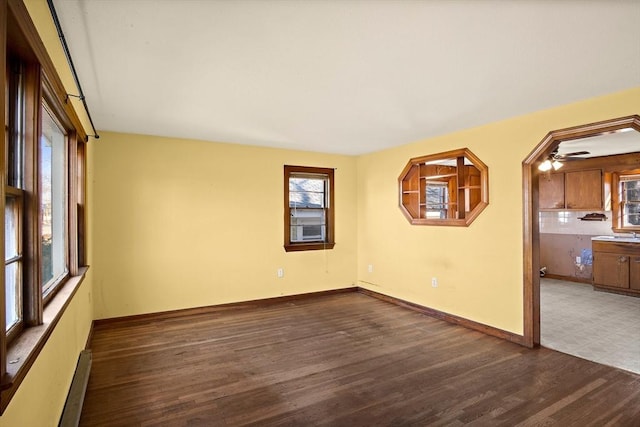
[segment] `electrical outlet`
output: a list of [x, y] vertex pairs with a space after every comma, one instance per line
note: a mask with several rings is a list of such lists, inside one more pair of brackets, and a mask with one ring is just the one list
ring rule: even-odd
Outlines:
[[580, 256], [576, 256], [576, 264], [581, 264], [581, 258]]
[[432, 287], [437, 288], [438, 286], [438, 279], [436, 277], [432, 277], [432, 280], [431, 281]]
[[368, 273], [372, 273], [373, 271], [373, 266], [374, 265], [370, 264], [368, 266]]
[[283, 278], [284, 276], [284, 269], [282, 268], [278, 268], [277, 271], [277, 277], [279, 278]]

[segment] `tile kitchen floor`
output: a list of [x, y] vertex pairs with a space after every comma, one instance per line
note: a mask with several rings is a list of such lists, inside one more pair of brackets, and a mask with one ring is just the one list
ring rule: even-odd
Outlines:
[[640, 374], [640, 298], [595, 291], [590, 285], [559, 280], [542, 278], [540, 287], [541, 309], [541, 346], [607, 365], [616, 367]]

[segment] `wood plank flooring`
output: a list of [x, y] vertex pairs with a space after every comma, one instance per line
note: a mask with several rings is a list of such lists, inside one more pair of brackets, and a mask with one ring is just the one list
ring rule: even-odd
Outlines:
[[640, 426], [640, 376], [544, 348], [533, 350], [454, 325], [354, 292], [238, 309], [159, 320], [135, 320], [96, 327], [91, 342], [93, 366], [81, 419], [81, 426], [306, 426], [315, 425], [340, 426], [495, 426]]

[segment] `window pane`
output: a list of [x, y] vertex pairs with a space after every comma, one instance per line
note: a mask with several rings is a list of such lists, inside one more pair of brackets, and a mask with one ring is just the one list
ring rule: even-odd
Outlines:
[[623, 190], [623, 227], [631, 227], [640, 226], [640, 179], [635, 180], [626, 180], [622, 182]]
[[448, 185], [446, 182], [428, 181], [425, 187], [426, 208], [425, 218], [434, 219], [446, 219], [449, 206], [449, 196]]
[[[8, 64], [6, 80], [5, 81], [7, 94], [6, 98], [5, 139], [7, 143], [5, 152], [6, 170], [6, 184], [12, 188], [14, 195], [17, 189], [23, 188], [25, 129], [25, 90], [24, 67], [21, 62], [10, 59]], [[5, 199], [5, 322], [6, 332], [22, 320], [22, 288], [21, 229], [20, 225], [22, 213], [21, 198], [9, 194]]]
[[291, 207], [325, 208], [325, 179], [319, 178], [295, 178], [293, 177], [289, 179], [289, 204]]
[[43, 291], [46, 292], [53, 282], [66, 273], [66, 248], [65, 235], [66, 223], [65, 138], [65, 134], [45, 109], [43, 114], [42, 133], [40, 140], [40, 172], [41, 194], [41, 225], [42, 277], [42, 283]]
[[623, 217], [623, 226], [629, 226], [631, 227], [640, 226], [640, 203], [633, 203], [635, 204], [628, 203], [630, 204], [625, 204], [624, 208]]
[[18, 200], [12, 197], [6, 198], [5, 211], [5, 259], [10, 259], [16, 257], [19, 253], [19, 211]]
[[291, 223], [290, 237], [292, 242], [313, 241], [325, 241], [326, 229], [325, 211], [322, 209], [291, 209]]
[[17, 261], [5, 266], [5, 285], [6, 319], [6, 329], [7, 331], [13, 326], [20, 321], [21, 317], [20, 290], [21, 284], [20, 271], [21, 262]]
[[624, 200], [632, 202], [640, 202], [640, 179], [636, 180], [623, 181], [624, 189]]
[[7, 125], [6, 130], [6, 136], [8, 143], [6, 154], [7, 154], [7, 181], [8, 185], [18, 188], [23, 188], [24, 153], [25, 127], [24, 119], [25, 115], [25, 95], [24, 68], [23, 64], [17, 61], [10, 61], [10, 70], [8, 78], [6, 120]]

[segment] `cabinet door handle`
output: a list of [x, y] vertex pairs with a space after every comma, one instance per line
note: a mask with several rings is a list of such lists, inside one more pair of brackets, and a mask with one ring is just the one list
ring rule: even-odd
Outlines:
[[625, 263], [627, 261], [627, 257], [619, 257], [618, 262], [621, 263]]

